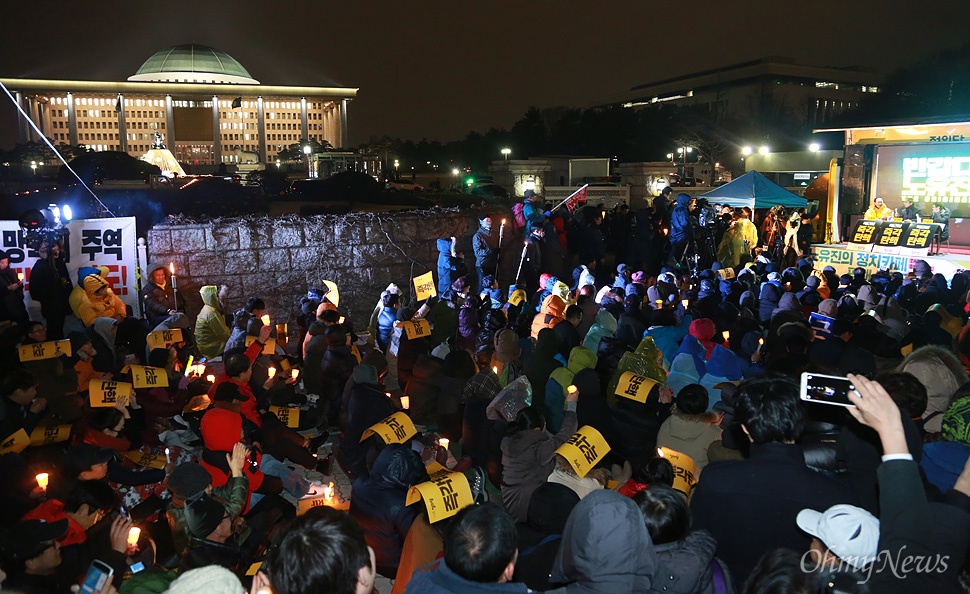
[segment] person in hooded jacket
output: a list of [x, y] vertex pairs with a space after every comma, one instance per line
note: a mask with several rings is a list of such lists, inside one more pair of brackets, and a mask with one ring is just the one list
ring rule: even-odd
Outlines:
[[550, 583], [564, 585], [565, 594], [586, 593], [650, 592], [656, 587], [655, 578], [659, 568], [657, 554], [637, 507], [632, 500], [614, 491], [602, 489], [592, 492], [573, 509], [565, 526], [560, 547], [550, 575]]
[[111, 318], [96, 318], [86, 332], [96, 353], [92, 359], [91, 363], [94, 370], [103, 373], [110, 373], [116, 376], [120, 375], [121, 370], [125, 364], [125, 360], [116, 346], [116, 340], [118, 329], [118, 321]]
[[761, 323], [766, 324], [770, 322], [773, 311], [777, 308], [782, 297], [782, 291], [779, 286], [772, 282], [768, 282], [762, 287], [760, 295], [759, 312], [759, 319]]
[[544, 328], [539, 331], [535, 349], [524, 361], [522, 369], [524, 375], [528, 378], [533, 391], [533, 405], [541, 407], [544, 400], [545, 393], [544, 389], [551, 374], [555, 369], [562, 367], [562, 363], [555, 358], [558, 352], [559, 336], [550, 328]]
[[394, 328], [394, 324], [397, 320], [397, 313], [400, 306], [400, 296], [395, 293], [388, 293], [382, 298], [383, 306], [378, 316], [377, 325], [378, 332], [377, 339], [377, 346], [383, 351], [387, 353]]
[[595, 320], [584, 337], [582, 346], [587, 348], [594, 352], [598, 351], [601, 338], [608, 336], [613, 336], [617, 331], [618, 324], [616, 319], [608, 312], [604, 310], [600, 310], [596, 315]]
[[443, 362], [439, 359], [428, 354], [420, 354], [415, 363], [412, 376], [405, 387], [404, 393], [408, 395], [410, 399], [408, 414], [414, 423], [422, 425], [436, 425], [438, 420], [439, 393], [441, 388]]
[[531, 336], [537, 339], [540, 331], [545, 328], [551, 329], [564, 319], [566, 306], [562, 298], [555, 294], [551, 294], [544, 298], [539, 312], [535, 317], [532, 324], [531, 332]]
[[542, 409], [549, 431], [558, 432], [564, 417], [564, 404], [567, 400], [568, 393], [567, 388], [572, 385], [575, 374], [585, 369], [593, 370], [597, 364], [596, 354], [582, 346], [576, 346], [570, 352], [567, 366], [558, 368], [552, 371], [545, 387], [545, 396]]
[[349, 513], [363, 528], [368, 545], [374, 550], [378, 573], [391, 578], [395, 576], [402, 552], [404, 542], [412, 523], [420, 512], [420, 506], [407, 506], [405, 502], [409, 488], [429, 480], [428, 474], [418, 454], [405, 445], [391, 444], [384, 448], [377, 457], [367, 477], [358, 478], [352, 485], [353, 493]]
[[536, 489], [529, 502], [526, 522], [517, 524], [519, 554], [513, 577], [513, 581], [525, 583], [530, 589], [540, 591], [550, 590], [549, 576], [561, 543], [561, 537], [570, 513], [580, 501], [579, 496], [571, 489], [563, 485], [554, 483], [545, 483]]
[[655, 548], [659, 564], [657, 582], [662, 584], [664, 591], [674, 594], [712, 594], [734, 591], [727, 570], [715, 557], [717, 543], [711, 534], [704, 530], [692, 531], [689, 507], [682, 494], [664, 484], [653, 484], [634, 495], [633, 500], [639, 508]]
[[343, 389], [358, 362], [352, 353], [349, 336], [342, 325], [335, 325], [327, 328], [323, 334], [327, 343], [327, 349], [322, 359], [320, 368], [321, 378], [320, 394], [322, 403], [329, 406], [327, 413], [328, 420], [331, 425], [336, 424], [342, 400]]
[[381, 388], [377, 369], [370, 365], [357, 365], [353, 371], [354, 387], [352, 388], [340, 448], [337, 455], [341, 466], [352, 480], [369, 476], [368, 464], [376, 458], [379, 447], [375, 438], [360, 442], [361, 436], [366, 429], [396, 412], [394, 407]]
[[438, 276], [437, 294], [442, 295], [449, 290], [454, 280], [466, 274], [467, 268], [464, 263], [463, 254], [456, 251], [455, 246], [456, 241], [454, 237], [451, 238], [441, 238], [437, 239], [436, 243], [439, 254], [437, 262]]
[[495, 485], [501, 483], [501, 454], [495, 457], [493, 453], [493, 439], [497, 437], [496, 425], [502, 425], [502, 431], [504, 435], [504, 421], [495, 421], [487, 417], [486, 411], [487, 407], [502, 389], [498, 377], [488, 365], [489, 361], [481, 356], [475, 361], [479, 371], [469, 379], [462, 389], [461, 403], [464, 407], [462, 411], [462, 432], [461, 439], [462, 451], [471, 458], [474, 465], [489, 468], [489, 477]]
[[566, 407], [561, 428], [555, 435], [548, 434], [542, 412], [533, 406], [521, 410], [513, 423], [509, 425], [508, 434], [501, 442], [503, 471], [501, 488], [503, 501], [510, 515], [519, 522], [526, 521], [529, 502], [535, 490], [544, 483], [555, 468], [555, 450], [573, 435], [577, 429], [576, 404], [580, 395], [576, 392], [567, 394]]
[[629, 325], [617, 329], [615, 336], [604, 336], [599, 342], [599, 347], [596, 353], [597, 360], [595, 371], [600, 379], [601, 391], [605, 394], [623, 356], [633, 351], [638, 342]]
[[224, 348], [231, 334], [226, 324], [219, 293], [220, 289], [214, 285], [206, 285], [199, 290], [204, 305], [196, 320], [195, 335], [196, 342], [202, 355], [210, 359], [220, 356], [224, 352]]
[[121, 300], [111, 289], [107, 281], [99, 275], [92, 274], [85, 277], [83, 284], [84, 291], [77, 308], [77, 315], [86, 327], [91, 326], [98, 317], [112, 318], [119, 321], [124, 320], [127, 314], [125, 305]]
[[676, 197], [676, 205], [671, 212], [670, 225], [670, 232], [671, 258], [676, 262], [680, 262], [686, 252], [693, 237], [693, 228], [690, 219], [689, 206], [692, 199], [689, 195], [681, 193]]
[[698, 473], [708, 464], [707, 450], [711, 443], [721, 438], [721, 430], [718, 424], [719, 420], [716, 414], [708, 412], [708, 394], [706, 389], [698, 384], [691, 384], [680, 390], [675, 399], [675, 403], [670, 415], [660, 427], [657, 438], [657, 447], [666, 447], [686, 455], [693, 460]]
[[480, 300], [477, 295], [472, 295], [461, 304], [458, 315], [458, 332], [456, 338], [456, 346], [460, 349], [473, 349], [478, 335], [481, 330], [479, 315]]

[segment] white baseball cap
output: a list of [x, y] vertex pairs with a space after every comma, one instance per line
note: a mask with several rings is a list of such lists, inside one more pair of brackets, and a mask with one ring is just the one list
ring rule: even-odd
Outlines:
[[795, 521], [801, 530], [817, 538], [831, 551], [846, 563], [857, 569], [861, 570], [876, 559], [878, 552], [879, 530], [879, 520], [866, 510], [852, 505], [840, 504], [831, 507], [822, 513], [808, 508], [800, 511]]

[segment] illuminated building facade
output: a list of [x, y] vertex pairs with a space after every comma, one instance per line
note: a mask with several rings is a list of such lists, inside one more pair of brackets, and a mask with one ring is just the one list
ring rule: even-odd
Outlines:
[[[337, 147], [348, 146], [348, 103], [358, 94], [355, 88], [262, 85], [234, 58], [213, 48], [193, 44], [170, 47], [153, 55], [125, 82], [23, 79], [1, 79], [44, 134], [56, 143], [81, 144], [98, 151], [122, 151], [138, 158], [151, 148], [155, 131], [180, 162], [198, 165], [245, 162], [246, 153], [257, 154], [260, 162], [271, 163], [282, 149], [314, 140]], [[39, 139], [21, 118], [20, 142]]]

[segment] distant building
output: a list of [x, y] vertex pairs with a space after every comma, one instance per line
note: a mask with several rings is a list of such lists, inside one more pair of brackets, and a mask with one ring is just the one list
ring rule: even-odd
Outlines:
[[[180, 162], [205, 166], [240, 162], [247, 153], [256, 153], [263, 164], [274, 161], [278, 152], [294, 143], [327, 142], [336, 147], [348, 146], [348, 102], [356, 98], [357, 88], [261, 85], [238, 61], [218, 49], [189, 43], [164, 49], [150, 57], [127, 82], [25, 79], [1, 79], [44, 134], [56, 143], [83, 144], [94, 150], [124, 151], [138, 158], [150, 149], [155, 131]], [[38, 140], [37, 135], [20, 119], [20, 141]]]
[[636, 86], [611, 104], [638, 109], [660, 104], [695, 107], [709, 111], [719, 119], [730, 118], [743, 121], [763, 116], [767, 111], [783, 115], [807, 126], [816, 126], [847, 110], [856, 107], [866, 93], [878, 93], [886, 80], [886, 76], [855, 67], [840, 68], [798, 65], [789, 57], [767, 57], [761, 59], [685, 75]]

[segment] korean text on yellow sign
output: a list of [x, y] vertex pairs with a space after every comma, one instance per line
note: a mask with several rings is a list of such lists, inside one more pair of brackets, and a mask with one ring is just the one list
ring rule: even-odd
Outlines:
[[133, 451], [125, 452], [125, 456], [139, 466], [147, 468], [161, 469], [165, 468], [166, 464], [165, 457], [161, 455], [135, 450]]
[[2, 442], [0, 442], [0, 455], [4, 455], [10, 453], [19, 453], [25, 449], [31, 442], [30, 437], [22, 427], [12, 434], [4, 438]]
[[51, 341], [40, 343], [25, 345], [18, 347], [18, 354], [20, 362], [25, 362], [49, 359], [64, 355], [70, 357], [72, 354], [70, 340], [61, 340], [59, 341]]
[[60, 425], [53, 427], [46, 427], [38, 426], [30, 435], [30, 445], [35, 446], [39, 446], [66, 441], [69, 437], [72, 429], [72, 425]]
[[429, 475], [431, 480], [411, 487], [407, 493], [406, 505], [410, 505], [422, 499], [424, 500], [430, 524], [451, 517], [463, 508], [473, 504], [473, 499], [468, 481], [464, 474], [444, 469]]
[[386, 444], [403, 443], [407, 441], [416, 434], [416, 430], [410, 418], [403, 412], [397, 412], [392, 415], [373, 425], [364, 431], [359, 441], [363, 441], [372, 435], [379, 435]]
[[408, 339], [411, 340], [424, 337], [431, 335], [430, 323], [424, 319], [417, 319], [419, 320], [407, 321], [402, 323]]
[[168, 387], [168, 374], [164, 368], [135, 365], [131, 365], [131, 370], [134, 388], [139, 389], [145, 388]]
[[111, 407], [116, 406], [119, 402], [126, 407], [134, 390], [132, 383], [107, 381], [94, 379], [89, 382], [89, 393], [90, 405], [92, 408], [103, 407]]
[[584, 477], [611, 449], [599, 431], [588, 425], [582, 427], [557, 449], [556, 453], [564, 457], [569, 463], [580, 478]]
[[147, 342], [149, 349], [162, 348], [168, 347], [169, 345], [178, 343], [183, 341], [182, 329], [177, 328], [173, 329], [158, 330], [150, 333], [147, 338]]
[[[271, 355], [275, 354], [276, 350], [276, 340], [272, 338], [268, 338], [264, 344], [262, 349], [261, 354]], [[251, 346], [258, 338], [254, 336], [246, 336], [245, 343], [247, 347]]]
[[413, 282], [416, 293], [416, 298], [418, 301], [422, 301], [431, 297], [435, 297], [437, 294], [432, 272], [430, 270], [429, 272], [413, 278]]
[[667, 459], [673, 467], [674, 471], [674, 479], [673, 488], [689, 496], [696, 483], [696, 476], [697, 474], [695, 462], [688, 456], [683, 453], [664, 447], [658, 448], [658, 455]]
[[615, 391], [615, 395], [633, 400], [642, 403], [646, 402], [650, 392], [658, 382], [650, 378], [633, 373], [628, 371], [621, 374]]
[[290, 428], [299, 428], [300, 409], [283, 406], [270, 406], [269, 411], [276, 416], [283, 423]]

